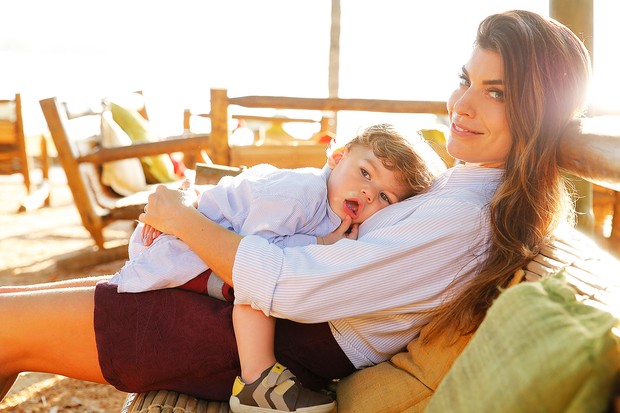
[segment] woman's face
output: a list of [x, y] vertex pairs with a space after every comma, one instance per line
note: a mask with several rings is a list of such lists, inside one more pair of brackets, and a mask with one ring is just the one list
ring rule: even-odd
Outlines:
[[450, 155], [467, 163], [490, 167], [502, 167], [512, 143], [512, 135], [509, 129], [505, 109], [504, 97], [505, 89], [503, 78], [503, 63], [499, 53], [477, 47], [473, 51], [469, 61], [463, 66], [459, 87], [453, 92], [448, 101], [447, 107], [451, 124], [450, 129], [450, 134], [447, 141], [447, 149]]

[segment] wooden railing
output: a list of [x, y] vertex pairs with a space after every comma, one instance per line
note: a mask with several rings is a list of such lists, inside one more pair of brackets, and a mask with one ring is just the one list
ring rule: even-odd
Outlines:
[[[211, 150], [212, 160], [216, 163], [228, 165], [231, 163], [231, 150], [228, 143], [230, 133], [228, 120], [231, 116], [229, 106], [235, 105], [247, 108], [261, 108], [307, 110], [336, 113], [340, 111], [357, 111], [399, 113], [422, 113], [442, 115], [446, 115], [446, 102], [430, 101], [379, 100], [371, 99], [312, 98], [274, 96], [251, 96], [229, 97], [226, 89], [211, 89], [211, 111], [209, 115], [211, 122]], [[321, 130], [328, 130], [328, 120], [330, 115], [326, 114], [321, 121]]]

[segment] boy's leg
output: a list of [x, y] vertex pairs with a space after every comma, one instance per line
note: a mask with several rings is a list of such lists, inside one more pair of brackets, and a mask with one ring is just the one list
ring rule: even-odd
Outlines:
[[230, 400], [230, 408], [233, 413], [262, 412], [270, 411], [279, 412], [292, 412], [303, 411], [307, 413], [323, 413], [332, 412], [335, 407], [335, 402], [327, 395], [304, 388], [294, 374], [284, 366], [276, 362], [274, 347], [275, 333], [275, 319], [267, 316], [247, 305], [235, 305], [233, 311], [233, 322], [241, 368], [242, 378], [237, 377]]
[[233, 322], [241, 368], [241, 376], [244, 382], [248, 383], [255, 382], [265, 370], [273, 366], [276, 362], [274, 350], [275, 319], [264, 315], [261, 311], [255, 310], [248, 305], [235, 305], [233, 311]]
[[215, 274], [210, 268], [206, 270], [184, 284], [177, 287], [181, 289], [199, 293], [200, 294], [204, 294], [217, 299], [230, 302], [234, 302], [234, 289]]
[[0, 390], [7, 392], [17, 374], [23, 371], [34, 371], [65, 375], [69, 377], [101, 383], [106, 383], [99, 366], [93, 322], [94, 296], [94, 288], [90, 287], [59, 289], [20, 293], [0, 294], [0, 371]]

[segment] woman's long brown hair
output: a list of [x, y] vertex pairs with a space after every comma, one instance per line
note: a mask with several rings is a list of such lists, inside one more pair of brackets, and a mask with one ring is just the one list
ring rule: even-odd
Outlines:
[[475, 46], [499, 53], [504, 65], [505, 105], [509, 128], [512, 132], [513, 142], [506, 160], [503, 180], [490, 203], [492, 234], [487, 259], [472, 277], [459, 277], [468, 280], [462, 285], [455, 281], [452, 292], [454, 296], [436, 310], [430, 340], [443, 330], [452, 328], [464, 333], [472, 332], [478, 327], [493, 301], [508, 283], [517, 269], [521, 268], [536, 255], [560, 222], [573, 219], [573, 205], [571, 193], [558, 165], [557, 158], [562, 134], [569, 121], [582, 113], [586, 98], [591, 69], [589, 54], [582, 42], [569, 29], [555, 21], [527, 11], [512, 11], [487, 17], [479, 26]]

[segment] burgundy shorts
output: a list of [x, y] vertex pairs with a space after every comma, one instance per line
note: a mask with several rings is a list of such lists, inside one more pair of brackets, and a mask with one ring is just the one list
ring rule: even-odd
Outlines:
[[[141, 392], [164, 389], [185, 393], [208, 400], [229, 400], [235, 377], [241, 374], [232, 322], [232, 303], [181, 289], [168, 289], [139, 293], [117, 293], [116, 286], [101, 282], [96, 288], [94, 322], [100, 367], [107, 381], [123, 392]], [[275, 350], [278, 361], [286, 366], [309, 388], [320, 389], [330, 380], [351, 374], [355, 369], [334, 339], [327, 323], [304, 324], [278, 319], [276, 325]]]

